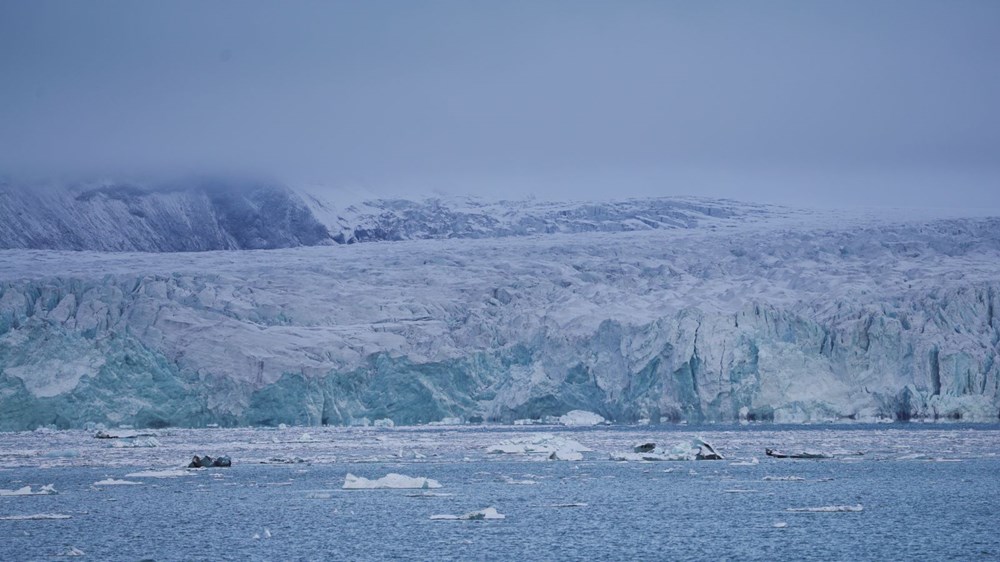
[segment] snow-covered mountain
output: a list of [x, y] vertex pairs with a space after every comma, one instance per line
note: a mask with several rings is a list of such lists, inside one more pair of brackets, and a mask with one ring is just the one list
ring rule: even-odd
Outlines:
[[[424, 423], [449, 417], [504, 421], [589, 409], [615, 421], [662, 420], [721, 421], [744, 419], [787, 421], [929, 417], [995, 422], [1000, 412], [1000, 218], [901, 218], [872, 213], [817, 212], [693, 199], [658, 199], [596, 204], [486, 203], [473, 200], [371, 201], [334, 205], [317, 196], [291, 193], [289, 207], [307, 210], [308, 231], [320, 223], [331, 239], [372, 243], [307, 246], [302, 237], [288, 249], [184, 253], [0, 250], [0, 429], [23, 429], [50, 424], [65, 427], [97, 422], [147, 426], [221, 424], [344, 424], [388, 417], [399, 423]], [[108, 222], [107, 240], [152, 240], [114, 231]], [[174, 240], [172, 248], [205, 249], [198, 242]], [[100, 243], [106, 249], [165, 247]], [[36, 232], [51, 227], [35, 213]], [[281, 236], [301, 226], [293, 217]]]
[[64, 185], [24, 185], [0, 181], [0, 249], [26, 249], [163, 252], [281, 248], [360, 242], [452, 238], [484, 238], [572, 232], [610, 232], [685, 228], [737, 219], [748, 220], [775, 213], [774, 208], [700, 199], [651, 199], [604, 203], [490, 202], [472, 198], [401, 200], [317, 190], [292, 189], [274, 182], [209, 179], [198, 178], [182, 181], [147, 183], [106, 181]]

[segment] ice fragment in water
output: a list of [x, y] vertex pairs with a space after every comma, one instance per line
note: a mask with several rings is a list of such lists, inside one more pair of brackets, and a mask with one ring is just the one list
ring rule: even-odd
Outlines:
[[465, 515], [432, 515], [429, 519], [436, 520], [501, 520], [505, 518], [505, 515], [498, 513], [496, 509], [492, 507], [488, 507], [484, 509], [464, 514]]
[[43, 486], [37, 491], [33, 491], [31, 485], [14, 490], [10, 490], [0, 489], [0, 496], [25, 496], [48, 495], [55, 494], [57, 493], [52, 484]]
[[379, 479], [371, 480], [348, 473], [345, 478], [343, 489], [423, 489], [442, 488], [441, 484], [435, 480], [423, 477], [412, 477], [395, 473], [391, 473]]
[[821, 513], [844, 512], [859, 512], [863, 511], [863, 507], [860, 503], [855, 505], [836, 505], [816, 507], [792, 508], [787, 508], [786, 511], [791, 512], [804, 513], [802, 512]]

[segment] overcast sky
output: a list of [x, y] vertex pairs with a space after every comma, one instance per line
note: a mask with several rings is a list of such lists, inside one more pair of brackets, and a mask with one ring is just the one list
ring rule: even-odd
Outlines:
[[190, 169], [270, 174], [290, 182], [353, 186], [389, 193], [433, 191], [564, 197], [693, 194], [812, 205], [1000, 206], [1000, 1], [614, 1], [524, 1], [182, 2], [0, 1], [0, 174], [175, 173]]

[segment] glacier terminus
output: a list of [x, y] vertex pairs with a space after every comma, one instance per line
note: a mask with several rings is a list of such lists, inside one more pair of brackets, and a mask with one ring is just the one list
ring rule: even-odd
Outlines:
[[366, 425], [380, 419], [403, 425], [448, 421], [510, 423], [588, 410], [614, 423], [951, 419], [995, 422], [1000, 414], [1000, 218], [893, 211], [817, 211], [698, 198], [659, 198], [579, 203], [488, 201], [472, 198], [341, 200], [322, 193], [263, 183], [248, 188], [215, 181], [183, 186], [90, 185], [30, 190], [0, 187], [0, 431], [127, 424], [137, 427], [274, 425]]

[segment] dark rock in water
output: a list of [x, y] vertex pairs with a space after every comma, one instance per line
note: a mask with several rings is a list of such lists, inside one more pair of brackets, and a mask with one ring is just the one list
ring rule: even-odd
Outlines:
[[231, 467], [231, 460], [229, 456], [224, 456], [213, 458], [207, 455], [200, 457], [195, 455], [190, 464], [189, 462], [188, 468], [228, 467]]
[[634, 446], [634, 453], [645, 453], [652, 452], [655, 448], [657, 444], [650, 442], [646, 443], [639, 444]]

